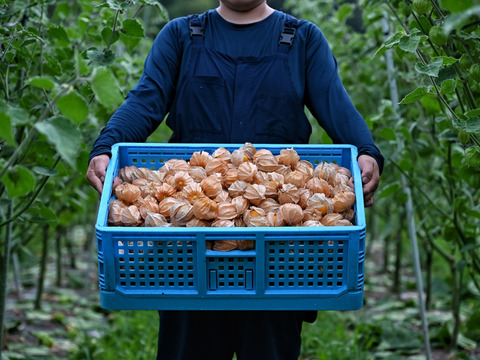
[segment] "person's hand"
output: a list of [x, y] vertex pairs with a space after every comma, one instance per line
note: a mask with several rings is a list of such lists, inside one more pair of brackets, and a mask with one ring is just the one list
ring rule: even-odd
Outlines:
[[365, 207], [372, 206], [374, 202], [374, 193], [378, 187], [380, 178], [379, 169], [377, 162], [374, 158], [368, 155], [360, 155], [358, 158], [358, 162], [361, 172], [364, 200]]
[[[105, 180], [106, 170], [108, 166], [110, 159], [108, 155], [103, 154], [93, 157], [89, 164], [87, 171], [86, 176], [92, 187], [101, 195], [103, 190], [103, 185]], [[113, 189], [122, 182], [118, 177], [114, 178]]]

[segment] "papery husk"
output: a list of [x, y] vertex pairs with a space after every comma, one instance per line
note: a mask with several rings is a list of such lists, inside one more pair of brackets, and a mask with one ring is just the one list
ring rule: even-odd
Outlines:
[[163, 172], [156, 170], [152, 170], [148, 175], [147, 180], [148, 182], [152, 182], [163, 183], [166, 173], [167, 172]]
[[237, 215], [238, 216], [236, 217], [241, 216], [246, 212], [249, 207], [250, 204], [249, 203], [243, 196], [237, 196], [232, 199], [231, 202], [235, 207]]
[[252, 182], [256, 184], [262, 184], [263, 182], [268, 181], [270, 180], [268, 172], [260, 171], [259, 172], [257, 168], [257, 171], [254, 176]]
[[228, 169], [224, 176], [223, 175], [222, 181], [223, 187], [227, 189], [236, 181], [238, 180], [238, 169], [234, 168], [230, 168], [232, 169]]
[[245, 181], [249, 183], [253, 182], [253, 180], [254, 176], [257, 171], [257, 169], [256, 165], [250, 162], [245, 162], [241, 164], [240, 164], [238, 168], [238, 179], [242, 181]]
[[312, 220], [313, 221], [319, 221], [322, 219], [323, 215], [320, 211], [312, 207], [307, 206], [304, 210], [304, 214], [303, 219], [304, 223], [306, 221]]
[[341, 219], [339, 220], [333, 224], [335, 225], [333, 226], [353, 226], [353, 225], [349, 220], [345, 219]]
[[231, 251], [237, 249], [238, 245], [238, 240], [216, 240], [214, 241], [213, 250], [218, 251]]
[[187, 173], [190, 167], [189, 163], [186, 162], [188, 161], [181, 159], [172, 159], [172, 166], [170, 169], [170, 171], [174, 174], [175, 174], [182, 171]]
[[308, 205], [308, 201], [313, 194], [313, 193], [310, 189], [304, 188], [300, 188], [299, 191], [299, 198], [298, 205], [300, 205], [304, 210]]
[[356, 198], [355, 193], [347, 191], [345, 191], [338, 194], [336, 194], [332, 200], [334, 211], [334, 212], [339, 213], [343, 212], [349, 209], [354, 205]]
[[300, 171], [306, 175], [307, 181], [311, 178], [313, 177], [314, 166], [313, 165], [310, 161], [306, 160], [300, 160], [296, 166], [295, 166], [294, 170]]
[[252, 143], [248, 142], [246, 142], [246, 143], [239, 148], [239, 149], [243, 151], [246, 156], [250, 159], [252, 159], [254, 154], [255, 154], [256, 150]]
[[323, 162], [316, 166], [314, 170], [313, 175], [324, 180], [328, 182], [329, 184], [334, 185], [334, 183], [336, 175], [335, 166], [331, 163], [325, 162]]
[[285, 183], [284, 179], [285, 179], [284, 175], [281, 174], [277, 172], [270, 172], [272, 173], [268, 173], [268, 180], [274, 181], [278, 183], [279, 185], [280, 186], [284, 184]]
[[285, 176], [287, 174], [292, 171], [290, 167], [285, 165], [279, 165], [279, 166], [275, 172], [277, 173]]
[[298, 202], [300, 198], [300, 194], [298, 189], [295, 185], [291, 184], [283, 184], [281, 188], [278, 191], [278, 202], [282, 205], [288, 203], [294, 203], [294, 204], [298, 203]]
[[273, 172], [277, 170], [280, 166], [278, 163], [277, 159], [272, 155], [264, 154], [265, 155], [261, 155], [257, 158], [255, 163], [259, 171], [269, 172]]
[[236, 205], [230, 202], [222, 202], [218, 203], [218, 212], [217, 219], [222, 220], [232, 220], [237, 217], [237, 210]]
[[273, 212], [269, 211], [271, 212], [267, 212], [267, 219], [271, 227], [280, 227], [285, 225], [286, 223], [281, 213], [279, 212]]
[[188, 172], [183, 171], [179, 171], [174, 175], [173, 186], [175, 187], [177, 191], [181, 191], [185, 186], [194, 182], [193, 178], [188, 174]]
[[212, 157], [215, 158], [220, 159], [228, 163], [232, 160], [231, 159], [232, 155], [230, 151], [223, 147], [219, 147], [212, 153]]
[[162, 183], [170, 185], [175, 188], [175, 173], [173, 171], [169, 171], [165, 176], [164, 178], [164, 182]]
[[125, 226], [137, 226], [141, 224], [142, 223], [142, 219], [140, 213], [138, 209], [135, 205], [130, 205], [122, 210], [121, 215], [121, 223]]
[[170, 211], [172, 206], [179, 201], [179, 200], [173, 197], [167, 197], [160, 201], [158, 206], [159, 208], [158, 212], [161, 214], [168, 220], [170, 219]]
[[284, 176], [284, 180], [285, 184], [289, 183], [295, 185], [298, 189], [306, 187], [305, 186], [307, 178], [305, 174], [303, 172], [296, 170], [294, 170]]
[[335, 181], [334, 182], [336, 187], [340, 185], [344, 185], [348, 186], [348, 183], [350, 179], [351, 178], [344, 174], [337, 173], [335, 177]]
[[184, 187], [181, 193], [183, 199], [187, 200], [189, 203], [193, 205], [197, 200], [206, 196], [200, 184], [194, 182]]
[[245, 220], [244, 222], [243, 216], [239, 217], [238, 217], [233, 220], [235, 225], [235, 227], [246, 227]]
[[147, 179], [139, 178], [141, 179], [135, 179], [132, 183], [132, 185], [134, 185], [140, 188], [148, 184], [148, 183]]
[[258, 206], [266, 212], [278, 212], [280, 205], [277, 201], [272, 198], [268, 198], [264, 200], [262, 200]]
[[280, 206], [279, 211], [285, 222], [289, 225], [295, 225], [301, 223], [304, 215], [302, 208], [297, 204], [287, 203]]
[[205, 241], [206, 249], [209, 250], [213, 250], [214, 242], [213, 240], [207, 240]]
[[326, 195], [327, 197], [330, 196], [331, 190], [331, 189], [327, 181], [323, 179], [317, 177], [313, 177], [305, 184], [305, 188], [306, 188], [312, 191], [312, 193], [322, 193]]
[[256, 206], [260, 204], [260, 202], [266, 198], [265, 195], [266, 190], [265, 186], [258, 184], [249, 184], [246, 188], [243, 197], [249, 201], [252, 204]]
[[232, 199], [231, 198], [228, 192], [229, 191], [227, 191], [223, 189], [214, 199], [214, 201], [218, 203], [225, 202], [231, 202]]
[[302, 226], [311, 227], [319, 227], [324, 226], [320, 221], [312, 220], [308, 220], [304, 222], [303, 221]]
[[177, 192], [175, 188], [167, 183], [163, 183], [161, 186], [157, 187], [154, 195], [155, 197], [159, 202], [168, 197], [172, 196]]
[[237, 246], [239, 250], [243, 251], [255, 249], [255, 240], [237, 240]]
[[355, 218], [355, 212], [353, 208], [350, 208], [342, 213], [342, 215], [344, 218], [352, 223], [354, 223], [353, 222]]
[[[252, 161], [256, 164], [257, 160], [262, 156], [269, 156], [273, 157], [274, 156], [270, 150], [264, 149], [260, 149], [256, 151], [252, 157]], [[276, 160], [275, 162], [278, 164], [278, 163]]]
[[328, 198], [322, 193], [314, 193], [310, 198], [307, 203], [307, 206], [312, 207], [316, 209], [322, 213], [322, 215], [325, 215], [333, 212], [333, 204], [330, 198]]
[[267, 220], [266, 216], [266, 212], [262, 209], [258, 207], [252, 206], [245, 213], [243, 217], [246, 226], [248, 227], [269, 226], [268, 220]]
[[206, 172], [208, 176], [218, 173], [222, 175], [223, 175], [227, 172], [228, 168], [228, 166], [227, 162], [221, 159], [217, 158], [211, 158], [207, 163], [205, 167]]
[[134, 171], [135, 171], [137, 167], [133, 165], [131, 166], [126, 166], [120, 169], [118, 173], [118, 178], [124, 183], [131, 183], [137, 178], [135, 175]]
[[242, 196], [245, 192], [246, 187], [250, 184], [249, 183], [244, 181], [238, 180], [237, 179], [228, 189], [229, 195], [233, 198], [238, 196]]
[[192, 218], [186, 225], [186, 227], [210, 227], [211, 225], [211, 223], [209, 221], [195, 218]]
[[108, 223], [109, 225], [118, 226], [122, 226], [121, 215], [122, 217], [122, 211], [128, 206], [120, 200], [118, 199], [112, 199], [109, 204]]
[[158, 213], [155, 213], [149, 212], [145, 218], [145, 227], [170, 227], [173, 225], [172, 224], [168, 222], [164, 216]]
[[218, 204], [213, 200], [207, 197], [198, 200], [194, 203], [193, 208], [193, 212], [196, 218], [206, 220], [212, 220], [217, 218], [218, 214]]
[[185, 200], [181, 200], [174, 203], [170, 209], [170, 220], [173, 226], [185, 227], [186, 225], [194, 216], [193, 206], [189, 202]]
[[234, 150], [231, 154], [231, 158], [230, 160], [232, 164], [236, 167], [238, 167], [241, 163], [250, 161], [248, 157], [243, 150], [237, 149], [238, 150]]
[[219, 178], [215, 175], [211, 175], [201, 181], [200, 184], [201, 187], [206, 196], [212, 199], [216, 197], [222, 190], [223, 188], [222, 183], [220, 178]]
[[143, 204], [139, 205], [139, 210], [142, 218], [146, 220], [148, 213], [159, 213], [159, 208], [157, 200], [154, 197], [150, 196], [146, 196], [148, 197], [144, 199]]
[[271, 180], [266, 180], [268, 181], [264, 181], [260, 184], [263, 185], [265, 188], [265, 197], [270, 198], [274, 198], [274, 199], [278, 198], [278, 191], [281, 186], [281, 184], [280, 184], [275, 181]]
[[286, 148], [288, 149], [284, 149], [280, 150], [280, 154], [277, 156], [278, 162], [278, 163], [289, 167], [293, 169], [294, 169], [300, 160], [300, 158], [297, 152], [292, 148]]
[[335, 225], [338, 221], [343, 219], [342, 215], [337, 213], [331, 213], [326, 215], [322, 218], [321, 223], [325, 226], [335, 226]]
[[216, 219], [211, 223], [211, 227], [233, 227], [235, 226], [233, 221], [232, 220], [224, 219]]
[[188, 172], [188, 173], [192, 178], [195, 182], [200, 182], [208, 176], [204, 168], [200, 166], [191, 166]]
[[335, 170], [337, 174], [341, 174], [347, 176], [348, 178], [352, 177], [352, 175], [351, 171], [347, 168], [340, 166], [339, 166], [335, 168]]
[[130, 204], [134, 202], [140, 197], [141, 193], [141, 191], [139, 187], [128, 183], [122, 183], [115, 188], [115, 193], [118, 199], [122, 200], [128, 204]]
[[142, 197], [153, 196], [153, 198], [158, 187], [159, 187], [163, 184], [159, 182], [146, 182], [148, 183], [140, 188]]
[[189, 161], [189, 165], [192, 167], [195, 166], [199, 166], [203, 168], [205, 168], [205, 167], [208, 162], [212, 157], [211, 156], [208, 152], [204, 151], [198, 151], [193, 153]]

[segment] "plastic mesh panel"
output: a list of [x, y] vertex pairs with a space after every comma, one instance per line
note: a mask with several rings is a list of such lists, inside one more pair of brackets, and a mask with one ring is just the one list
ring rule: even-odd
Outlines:
[[152, 290], [159, 289], [166, 290], [193, 289], [197, 289], [196, 266], [194, 261], [196, 252], [195, 242], [185, 241], [136, 241], [124, 240], [126, 241], [115, 241], [115, 252], [118, 257], [117, 276], [117, 283], [121, 287], [132, 289], [143, 289], [148, 288]]
[[342, 240], [338, 241], [319, 241], [313, 240], [311, 241], [268, 241], [266, 244], [266, 284], [265, 288], [271, 290], [289, 290], [296, 289], [309, 290], [330, 289], [334, 290], [346, 286], [347, 262], [346, 255], [347, 249], [347, 242]]
[[255, 257], [208, 257], [208, 269], [207, 273], [208, 279], [208, 290], [253, 290], [254, 286], [253, 279], [255, 271]]

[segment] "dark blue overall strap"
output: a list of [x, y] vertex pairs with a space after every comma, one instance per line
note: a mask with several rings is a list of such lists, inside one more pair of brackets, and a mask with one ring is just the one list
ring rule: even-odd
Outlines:
[[295, 38], [296, 33], [296, 29], [298, 26], [298, 20], [293, 16], [286, 14], [287, 18], [285, 22], [284, 28], [280, 36], [279, 43], [278, 51], [284, 53], [288, 52], [292, 45]]
[[202, 15], [193, 15], [189, 17], [190, 38], [191, 37], [194, 45], [203, 45], [204, 31], [204, 16]]

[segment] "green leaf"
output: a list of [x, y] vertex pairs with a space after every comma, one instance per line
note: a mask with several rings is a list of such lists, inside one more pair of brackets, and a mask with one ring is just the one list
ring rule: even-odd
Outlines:
[[73, 91], [68, 94], [58, 99], [57, 105], [61, 113], [66, 117], [73, 121], [78, 125], [85, 121], [89, 114], [89, 110], [88, 105], [84, 99], [75, 91]]
[[478, 116], [474, 116], [467, 119], [459, 119], [461, 118], [452, 119], [452, 123], [454, 127], [458, 130], [460, 130], [471, 134], [480, 133], [480, 115], [476, 115]]
[[0, 111], [0, 138], [3, 138], [9, 145], [16, 146], [16, 142], [13, 136], [13, 131], [10, 117], [6, 112], [2, 111]]
[[99, 68], [96, 73], [93, 79], [92, 84], [92, 88], [98, 101], [107, 108], [119, 106], [123, 102], [124, 98], [120, 91], [117, 81], [113, 75], [112, 72], [107, 69]]
[[[443, 26], [445, 34], [448, 34], [462, 25], [472, 16], [480, 16], [480, 5], [475, 6], [471, 6], [460, 13], [456, 13], [449, 15], [445, 21]], [[461, 3], [461, 0], [456, 2]]]
[[445, 56], [435, 56], [437, 57], [433, 57], [432, 60], [442, 59], [443, 65], [448, 66], [449, 66], [459, 61], [460, 60], [453, 57]]
[[374, 57], [381, 54], [387, 50], [397, 46], [401, 38], [405, 37], [405, 32], [398, 32], [394, 34], [391, 37], [385, 41], [382, 46], [378, 49], [374, 55]]
[[424, 41], [428, 38], [426, 35], [420, 35], [417, 33], [412, 33], [411, 35], [402, 37], [399, 42], [398, 47], [403, 50], [410, 53], [415, 53], [417, 49], [419, 44]]
[[108, 46], [114, 43], [119, 39], [119, 35], [118, 31], [115, 31], [115, 32], [112, 39], [112, 28], [110, 27], [105, 27], [101, 32], [102, 37], [104, 42], [106, 46]]
[[159, 9], [161, 18], [164, 22], [168, 22], [170, 20], [167, 9], [157, 0], [140, 0], [140, 2], [145, 4], [148, 5], [155, 6]]
[[338, 10], [336, 15], [340, 23], [341, 22], [342, 23], [353, 14], [354, 6], [351, 4], [342, 4]]
[[448, 79], [441, 83], [441, 93], [445, 95], [454, 93], [457, 85], [457, 81], [453, 79]]
[[480, 147], [478, 146], [471, 146], [465, 150], [465, 157], [467, 161], [468, 164], [473, 167], [480, 167]]
[[384, 187], [383, 187], [378, 196], [379, 199], [382, 198], [388, 197], [399, 192], [400, 192], [401, 188], [399, 184], [397, 183], [392, 183], [388, 185]]
[[109, 7], [113, 10], [120, 11], [124, 11], [128, 9], [134, 5], [138, 1], [134, 0], [107, 0], [107, 3]]
[[143, 27], [137, 20], [131, 19], [126, 19], [123, 23], [123, 25], [121, 31], [128, 36], [133, 37], [144, 37], [144, 31]]
[[473, 5], [473, 0], [460, 0], [462, 1], [456, 0], [440, 0], [441, 7], [448, 10], [453, 13], [460, 12], [468, 9], [472, 7]]
[[27, 84], [34, 87], [39, 88], [46, 90], [50, 90], [54, 89], [55, 85], [55, 84], [54, 80], [49, 77], [41, 76], [37, 76], [31, 78], [26, 81]]
[[443, 63], [443, 59], [439, 58], [435, 60], [432, 63], [428, 64], [419, 63], [415, 64], [415, 69], [418, 73], [427, 75], [433, 77], [437, 77], [441, 67]]
[[28, 214], [32, 216], [29, 220], [33, 222], [42, 222], [40, 223], [49, 222], [54, 222], [58, 219], [54, 211], [41, 202], [39, 201], [35, 201], [33, 205], [27, 210]]
[[397, 138], [395, 132], [392, 128], [386, 127], [384, 127], [377, 131], [377, 134], [381, 137], [387, 140], [390, 140], [395, 141]]
[[141, 39], [140, 37], [133, 37], [126, 35], [122, 33], [120, 36], [120, 40], [127, 46], [130, 51], [133, 51], [137, 46], [139, 43]]
[[399, 104], [409, 104], [419, 100], [424, 96], [429, 93], [430, 87], [420, 87], [408, 94], [401, 100]]
[[82, 136], [77, 126], [68, 119], [61, 116], [55, 116], [45, 121], [35, 124], [35, 126], [39, 132], [46, 136], [49, 143], [54, 146], [61, 158], [68, 163], [71, 167], [75, 168], [75, 160], [79, 150], [82, 140]]
[[31, 171], [24, 167], [19, 165], [16, 165], [1, 179], [10, 198], [19, 197], [27, 194], [34, 189], [35, 185], [35, 178]]
[[476, 108], [478, 109], [474, 109], [469, 111], [464, 114], [464, 116], [468, 118], [480, 115], [480, 108]]
[[48, 29], [47, 31], [49, 38], [56, 42], [59, 45], [63, 47], [68, 47], [71, 45], [70, 40], [67, 33], [64, 28], [56, 25], [50, 24], [48, 24]]
[[115, 57], [114, 53], [110, 50], [102, 51], [97, 49], [87, 50], [87, 57], [95, 64], [93, 65], [102, 66], [108, 66], [114, 62], [115, 58]]
[[34, 172], [39, 175], [46, 176], [56, 176], [58, 173], [59, 172], [55, 169], [49, 169], [42, 167], [35, 166], [33, 169]]

